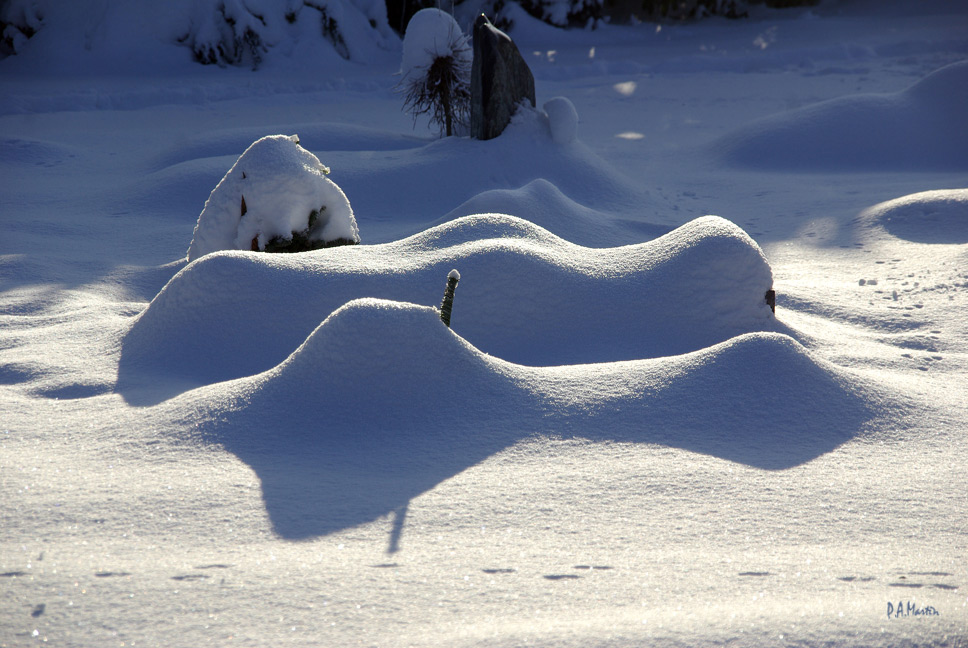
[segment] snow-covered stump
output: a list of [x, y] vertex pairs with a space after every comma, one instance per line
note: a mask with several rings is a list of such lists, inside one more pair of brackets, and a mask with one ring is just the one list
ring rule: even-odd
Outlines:
[[456, 287], [460, 279], [460, 274], [455, 268], [449, 272], [444, 295], [440, 308], [440, 320], [449, 328]]

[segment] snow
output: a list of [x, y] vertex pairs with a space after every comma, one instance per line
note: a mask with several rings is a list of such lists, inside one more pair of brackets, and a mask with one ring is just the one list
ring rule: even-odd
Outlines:
[[[968, 61], [961, 61], [938, 70], [898, 93], [849, 95], [760, 119], [742, 127], [724, 138], [722, 145], [724, 157], [731, 162], [768, 168], [877, 170], [898, 168], [916, 170], [958, 170], [968, 167], [968, 130], [963, 117], [968, 108]], [[830, 146], [831, 141], [839, 143], [837, 147]]]
[[[573, 245], [525, 221], [507, 215], [464, 217], [395, 243], [328, 250], [328, 254], [261, 258], [237, 253], [212, 255], [181, 270], [136, 320], [123, 340], [117, 385], [122, 394], [143, 384], [156, 385], [161, 373], [177, 376], [179, 384], [206, 384], [265, 371], [284, 359], [327, 315], [353, 299], [375, 296], [402, 302], [432, 304], [447, 268], [462, 267], [461, 296], [451, 326], [480, 350], [520, 364], [543, 365], [611, 361], [677, 354], [702, 348], [746, 332], [775, 329], [774, 318], [763, 297], [772, 284], [771, 272], [760, 249], [742, 230], [722, 219], [705, 216], [653, 241], [620, 248], [591, 249]], [[576, 299], [584, 306], [579, 313], [572, 309]]]
[[552, 138], [557, 144], [569, 144], [576, 140], [579, 117], [573, 103], [565, 97], [555, 97], [546, 102], [543, 108], [548, 117]]
[[864, 211], [861, 216], [871, 224], [879, 226], [895, 237], [910, 241], [937, 244], [962, 245], [968, 243], [968, 189], [955, 189], [920, 192], [875, 205]]
[[[198, 2], [76, 4], [38, 1], [4, 4], [4, 11], [41, 10], [42, 28], [0, 64], [0, 637], [0, 645], [505, 646], [963, 646], [968, 638], [968, 499], [963, 472], [968, 462], [968, 233], [964, 113], [967, 12], [959, 3], [856, 0], [781, 11], [754, 5], [749, 19], [559, 31], [517, 11], [512, 35], [534, 71], [540, 110], [526, 110], [494, 141], [432, 137], [400, 109], [399, 41], [381, 44], [380, 3], [343, 3], [344, 14], [369, 36], [350, 40], [374, 56], [346, 60], [318, 33], [317, 8], [303, 3], [296, 23], [267, 20], [261, 66], [199, 66], [178, 37]], [[325, 196], [363, 231], [361, 244], [286, 255], [251, 252], [235, 243], [278, 218], [283, 225]], [[217, 245], [188, 261], [185, 246], [222, 203]], [[453, 271], [461, 276], [449, 329], [435, 308]], [[229, 185], [265, 182], [246, 202], [247, 224]], [[257, 172], [240, 179], [248, 151], [261, 158]], [[261, 0], [232, 5], [274, 11], [286, 4]]]
[[172, 0], [160, 3], [149, 0], [132, 0], [116, 7], [101, 3], [94, 8], [82, 3], [65, 3], [58, 0], [14, 0], [5, 8], [15, 24], [23, 22], [36, 29], [36, 34], [27, 41], [19, 40], [15, 50], [21, 54], [3, 64], [14, 74], [42, 73], [53, 78], [97, 74], [137, 75], [146, 68], [165, 73], [192, 70], [194, 57], [222, 66], [233, 65], [247, 71], [255, 68], [276, 69], [297, 61], [305, 77], [320, 70], [351, 70], [360, 62], [386, 62], [399, 55], [399, 42], [392, 36], [382, 4], [373, 0]]
[[[338, 186], [325, 176], [331, 171], [314, 155], [300, 146], [298, 136], [275, 135], [261, 138], [249, 146], [213, 190], [199, 216], [188, 252], [189, 262], [217, 250], [265, 250], [268, 242], [275, 238], [292, 240], [294, 233], [307, 231], [307, 239], [312, 242], [327, 243], [340, 240], [360, 242], [359, 231], [349, 202]], [[310, 226], [310, 212], [318, 212], [317, 221]]]

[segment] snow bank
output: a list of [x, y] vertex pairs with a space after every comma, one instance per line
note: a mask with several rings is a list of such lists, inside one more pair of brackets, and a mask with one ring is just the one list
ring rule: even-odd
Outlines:
[[964, 117], [968, 112], [968, 60], [947, 66], [931, 74], [904, 91], [892, 94], [850, 95], [755, 121], [740, 128], [718, 141], [715, 147], [728, 163], [742, 166], [798, 170], [968, 170], [968, 133]]
[[244, 152], [211, 193], [199, 217], [188, 253], [189, 262], [217, 250], [263, 250], [275, 239], [293, 240], [294, 233], [304, 232], [310, 241], [322, 244], [338, 241], [360, 242], [359, 233], [349, 201], [337, 185], [324, 176], [330, 171], [311, 153], [301, 147], [297, 136], [274, 135], [259, 139]]
[[895, 237], [917, 242], [941, 244], [961, 244], [968, 243], [968, 189], [952, 189], [921, 192], [881, 203], [866, 210], [860, 217], [882, 227]]
[[772, 273], [760, 249], [740, 228], [718, 217], [699, 218], [652, 242], [618, 248], [592, 249], [571, 244], [530, 223], [510, 216], [490, 215], [458, 219], [399, 242], [372, 246], [350, 246], [299, 255], [257, 255], [235, 252], [210, 254], [187, 266], [170, 281], [132, 326], [124, 342], [119, 383], [136, 383], [139, 376], [163, 373], [189, 383], [202, 384], [258, 373], [275, 365], [297, 348], [323, 319], [342, 305], [356, 298], [375, 297], [428, 305], [439, 304], [447, 272], [457, 268], [463, 277], [450, 324], [460, 335], [485, 352], [520, 364], [543, 365], [613, 361], [678, 354], [699, 349], [749, 331], [774, 330], [777, 324], [763, 297], [772, 284]]

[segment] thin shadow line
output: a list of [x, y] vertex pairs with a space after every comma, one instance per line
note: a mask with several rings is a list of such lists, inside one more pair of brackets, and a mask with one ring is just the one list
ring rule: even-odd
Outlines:
[[387, 552], [389, 554], [397, 553], [400, 547], [399, 545], [408, 508], [408, 503], [394, 510], [394, 518], [389, 540]]

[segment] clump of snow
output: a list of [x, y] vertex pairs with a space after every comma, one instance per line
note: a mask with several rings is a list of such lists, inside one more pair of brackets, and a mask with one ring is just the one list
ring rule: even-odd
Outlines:
[[[369, 296], [428, 305], [438, 303], [440, 278], [456, 266], [476, 278], [462, 289], [459, 334], [483, 351], [520, 364], [550, 365], [637, 359], [690, 352], [747, 332], [776, 330], [777, 323], [764, 298], [773, 281], [770, 267], [756, 243], [737, 226], [719, 217], [699, 218], [651, 242], [615, 248], [592, 249], [574, 245], [529, 222], [502, 214], [465, 217], [395, 243], [338, 248], [325, 255], [272, 255], [256, 257], [238, 253], [214, 253], [180, 271], [144, 311], [125, 338], [120, 374], [122, 382], [159, 371], [198, 384], [259, 373], [282, 361], [329, 314], [350, 300]], [[252, 310], [250, 294], [260, 294], [260, 311]]]
[[544, 103], [543, 108], [548, 117], [552, 138], [557, 144], [569, 144], [577, 138], [577, 128], [579, 119], [577, 111], [573, 103], [565, 97], [555, 97]]
[[348, 199], [339, 187], [325, 176], [330, 172], [314, 154], [301, 147], [297, 136], [274, 135], [261, 138], [248, 147], [211, 193], [198, 219], [188, 254], [189, 262], [217, 250], [264, 250], [272, 240], [291, 240], [295, 234], [302, 234], [311, 241], [322, 245], [338, 242], [358, 243], [360, 239], [357, 224]]
[[757, 120], [722, 138], [717, 145], [724, 158], [734, 164], [756, 168], [890, 170], [968, 170], [968, 130], [965, 126], [965, 116], [968, 112], [968, 61], [961, 61], [936, 71], [901, 92], [890, 94], [866, 94], [846, 96]]
[[411, 78], [423, 76], [437, 57], [454, 57], [457, 62], [470, 66], [472, 59], [472, 51], [468, 46], [468, 40], [455, 20], [450, 14], [434, 7], [421, 10], [414, 14], [407, 26], [403, 42], [403, 48], [400, 72], [403, 78], [402, 84]]
[[961, 244], [968, 243], [968, 189], [952, 189], [921, 192], [881, 203], [865, 210], [862, 217], [879, 225], [896, 237], [916, 242], [946, 244]]
[[459, 271], [455, 269], [452, 269], [448, 274], [448, 279], [455, 279], [459, 282], [461, 277]]

